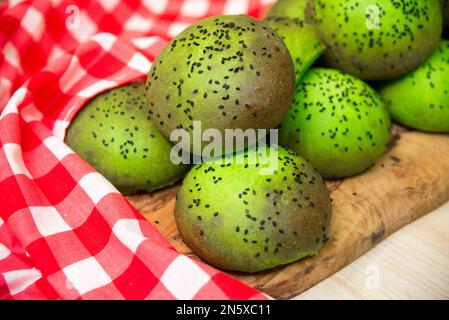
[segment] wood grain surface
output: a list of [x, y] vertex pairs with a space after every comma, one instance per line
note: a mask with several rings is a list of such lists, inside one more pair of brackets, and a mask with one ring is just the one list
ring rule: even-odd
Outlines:
[[341, 299], [345, 300], [354, 299], [426, 299], [449, 300], [449, 201], [443, 206], [400, 229], [372, 249], [344, 268], [306, 291], [295, 298], [300, 300], [319, 299]]
[[[395, 137], [389, 149], [376, 165], [367, 172], [358, 176], [338, 181], [329, 181], [328, 185], [333, 201], [333, 217], [331, 223], [330, 238], [317, 255], [291, 264], [255, 274], [231, 273], [229, 274], [275, 298], [285, 299], [293, 297], [335, 273], [369, 250], [390, 234], [412, 221], [435, 209], [449, 200], [449, 136], [408, 131], [395, 128]], [[127, 197], [148, 220], [154, 224], [179, 252], [196, 258], [182, 240], [177, 230], [173, 214], [175, 202], [175, 197], [179, 185], [151, 194], [144, 194]]]

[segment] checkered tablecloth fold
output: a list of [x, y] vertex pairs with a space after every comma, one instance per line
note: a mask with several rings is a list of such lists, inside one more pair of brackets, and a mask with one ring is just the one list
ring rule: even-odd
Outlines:
[[144, 79], [153, 61], [170, 39], [190, 24], [202, 18], [214, 15], [244, 13], [259, 18], [271, 0], [158, 0], [36, 1], [5, 1], [0, 8], [0, 299], [266, 299], [264, 295], [207, 265], [179, 254], [159, 232], [139, 214], [112, 185], [63, 143], [65, 131], [78, 110], [92, 97], [105, 90], [127, 83]]

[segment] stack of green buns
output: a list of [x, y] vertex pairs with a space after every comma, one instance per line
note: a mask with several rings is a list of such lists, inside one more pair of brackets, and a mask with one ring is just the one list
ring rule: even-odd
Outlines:
[[[151, 192], [174, 183], [188, 173], [177, 196], [175, 212], [177, 226], [185, 242], [198, 256], [217, 267], [235, 271], [255, 272], [289, 263], [317, 253], [329, 237], [331, 221], [331, 199], [323, 179], [341, 179], [362, 173], [372, 167], [384, 153], [390, 140], [391, 118], [397, 123], [414, 129], [437, 133], [449, 133], [449, 41], [442, 39], [443, 25], [448, 26], [448, 0], [279, 0], [267, 13], [263, 22], [243, 15], [211, 17], [193, 24], [172, 40], [154, 62], [145, 83], [134, 83], [110, 90], [94, 98], [81, 110], [68, 130], [66, 143], [124, 193]], [[212, 156], [191, 167], [173, 160], [173, 150], [185, 152], [190, 159], [203, 155], [212, 140], [220, 146]], [[228, 145], [225, 138], [228, 129], [243, 133], [252, 130], [259, 134], [238, 145]], [[279, 144], [274, 137], [266, 147], [258, 142], [269, 129], [278, 129]], [[187, 140], [177, 144], [173, 137], [187, 136]], [[195, 135], [206, 139], [195, 140]]]

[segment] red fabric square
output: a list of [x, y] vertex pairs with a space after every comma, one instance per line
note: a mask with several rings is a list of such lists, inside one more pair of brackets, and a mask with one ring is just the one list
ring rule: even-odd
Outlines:
[[38, 290], [42, 293], [43, 297], [42, 298], [44, 299], [55, 300], [59, 298], [59, 296], [57, 292], [55, 290], [48, 282], [45, 278], [41, 278], [36, 282], [36, 286]]
[[79, 227], [74, 230], [74, 232], [84, 245], [89, 251], [91, 255], [95, 255], [102, 250], [103, 250], [108, 242], [111, 235], [111, 231], [109, 225], [96, 208], [94, 208], [85, 222]]
[[45, 238], [41, 238], [36, 240], [29, 244], [26, 248], [27, 252], [31, 255], [38, 255], [45, 256], [45, 259], [40, 259], [35, 262], [37, 268], [46, 273], [43, 275], [48, 275], [58, 271], [60, 267], [56, 259], [53, 254], [52, 250], [48, 244]]
[[234, 300], [245, 300], [249, 299], [255, 295], [256, 293], [254, 289], [238, 281], [223, 273], [218, 273], [212, 277], [212, 281], [227, 295], [229, 299]]
[[35, 179], [35, 181], [41, 190], [45, 192], [48, 200], [54, 205], [64, 200], [64, 199], [75, 187], [77, 183], [70, 174], [64, 166], [59, 162], [54, 168], [49, 171], [49, 173], [44, 176]]
[[7, 300], [11, 299], [11, 295], [10, 294], [9, 289], [4, 278], [0, 272], [0, 299], [3, 300]]
[[7, 221], [12, 214], [19, 210], [27, 207], [28, 205], [26, 202], [16, 178], [16, 176], [12, 176], [0, 182], [0, 205], [1, 203], [0, 211], [0, 215], [3, 220]]
[[32, 93], [33, 101], [39, 111], [46, 113], [47, 117], [52, 119], [56, 118], [65, 104], [71, 97], [63, 93], [61, 90], [59, 82], [60, 78], [54, 73], [47, 71], [41, 71], [34, 76], [30, 81], [28, 88]]
[[83, 47], [83, 51], [80, 57], [80, 63], [87, 73], [92, 76], [100, 79], [105, 78], [117, 72], [124, 67], [123, 61], [119, 59], [110, 53], [103, 51], [101, 47], [98, 43], [91, 41]]
[[[42, 141], [38, 135], [28, 126], [23, 126], [24, 128], [23, 129], [24, 133], [22, 137], [21, 138], [21, 142], [22, 152], [25, 156], [27, 152], [30, 152], [42, 145]], [[54, 157], [53, 155], [50, 156]]]
[[36, 72], [44, 65], [45, 65], [47, 56], [46, 55], [43, 48], [38, 44], [33, 42], [31, 38], [27, 33], [23, 31], [22, 34], [18, 35], [23, 41], [25, 37], [30, 39], [23, 44], [25, 45], [20, 46], [22, 50], [20, 50], [21, 54], [22, 67], [26, 73], [32, 74]]
[[135, 257], [132, 261], [129, 267], [123, 274], [113, 281], [113, 282], [120, 291], [126, 293], [125, 296], [126, 299], [143, 299], [150, 294], [159, 281], [151, 271], [143, 264], [139, 258]]

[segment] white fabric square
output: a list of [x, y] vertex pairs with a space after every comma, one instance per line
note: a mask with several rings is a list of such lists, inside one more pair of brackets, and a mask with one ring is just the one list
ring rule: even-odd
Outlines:
[[227, 15], [234, 14], [239, 14], [246, 13], [248, 9], [249, 5], [249, 0], [227, 0], [226, 2], [225, 0], [225, 5], [223, 15], [229, 14]]
[[20, 57], [18, 50], [16, 49], [12, 43], [13, 42], [7, 42], [5, 46], [4, 45], [3, 53], [5, 57], [5, 60], [12, 66], [16, 68], [20, 71], [21, 70]]
[[94, 172], [93, 173], [89, 173], [79, 180], [79, 184], [83, 190], [87, 193], [94, 203], [96, 204], [105, 196], [111, 193], [119, 193], [115, 187], [108, 181], [102, 176], [98, 173]]
[[88, 41], [91, 36], [97, 32], [97, 28], [96, 25], [88, 15], [83, 11], [79, 11], [81, 12], [73, 13], [75, 14], [74, 19], [79, 19], [79, 23], [75, 23], [74, 26], [68, 29], [78, 42], [82, 43]]
[[31, 285], [41, 278], [41, 274], [39, 270], [34, 268], [30, 269], [24, 269], [11, 271], [3, 273], [4, 278], [8, 287], [10, 294], [13, 295], [17, 294], [23, 291]]
[[69, 226], [54, 207], [39, 207], [35, 206], [33, 207], [28, 207], [31, 213], [34, 221], [39, 232], [44, 236], [48, 236], [59, 233], [71, 230], [70, 226]]
[[11, 8], [22, 2], [27, 1], [25, 0], [12, 0], [8, 1], [8, 5], [10, 9]]
[[13, 173], [17, 175], [18, 174], [23, 174], [27, 176], [27, 177], [31, 179], [31, 175], [25, 165], [23, 159], [21, 148], [18, 144], [12, 143], [8, 143], [3, 146], [3, 147], [5, 154], [6, 157], [11, 168]]
[[8, 78], [4, 77], [0, 77], [0, 88], [2, 91], [3, 92], [9, 93], [12, 87], [12, 83]]
[[46, 138], [43, 143], [57, 158], [59, 160], [61, 160], [66, 156], [74, 153], [67, 145], [58, 138], [54, 136], [53, 136]]
[[56, 120], [53, 127], [53, 134], [62, 141], [64, 141], [63, 140], [65, 133], [66, 130], [70, 123], [69, 121], [61, 120]]
[[64, 273], [70, 282], [73, 286], [81, 295], [98, 288], [106, 285], [112, 282], [111, 278], [109, 276], [102, 267], [93, 256], [87, 259], [81, 260], [62, 269]]
[[120, 2], [120, 0], [99, 0], [100, 3], [105, 10], [105, 11], [109, 12], [113, 12], [114, 10]]
[[18, 114], [18, 106], [23, 100], [25, 96], [28, 91], [24, 88], [19, 88], [13, 95], [9, 100], [5, 107], [4, 108], [0, 116], [0, 120], [9, 114]]
[[144, 241], [148, 239], [143, 235], [141, 230], [139, 224], [138, 220], [134, 219], [121, 219], [114, 224], [113, 228], [113, 232], [118, 239], [127, 247], [134, 253], [136, 253], [138, 246]]
[[78, 96], [87, 98], [95, 96], [95, 95], [104, 90], [112, 88], [118, 85], [114, 82], [102, 79], [102, 80], [97, 81], [88, 87], [82, 90], [78, 93]]
[[157, 36], [152, 36], [150, 37], [146, 37], [136, 38], [131, 40], [134, 46], [135, 46], [138, 48], [143, 50], [148, 48], [159, 40], [161, 39]]
[[76, 85], [86, 76], [86, 72], [80, 63], [79, 58], [73, 55], [72, 54], [69, 66], [66, 69], [62, 75], [59, 79], [59, 85], [60, 89], [63, 93], [67, 93]]
[[65, 52], [58, 44], [54, 44], [50, 53], [48, 57], [48, 58], [47, 62], [49, 63], [61, 57]]
[[209, 7], [209, 0], [185, 0], [181, 8], [181, 15], [187, 16], [190, 17], [201, 17], [206, 15], [208, 11]]
[[126, 22], [124, 26], [124, 29], [128, 31], [145, 32], [149, 31], [149, 29], [153, 26], [154, 22], [152, 19], [149, 19], [144, 17], [137, 13], [134, 13]]
[[191, 260], [183, 255], [180, 255], [171, 263], [162, 276], [161, 281], [165, 286], [177, 299], [186, 300], [192, 299], [198, 292], [210, 279], [209, 275], [205, 272]]
[[159, 14], [159, 15], [165, 12], [166, 9], [168, 4], [168, 0], [143, 0], [143, 3], [146, 8], [151, 12], [154, 14]]
[[116, 42], [117, 38], [116, 36], [110, 33], [105, 33], [107, 32], [103, 33], [98, 33], [91, 37], [91, 40], [96, 42], [100, 45], [102, 49], [106, 51], [110, 51], [115, 42]]
[[183, 31], [189, 26], [189, 24], [184, 22], [175, 22], [171, 24], [168, 30], [168, 34], [170, 37], [174, 37], [176, 36]]
[[129, 60], [128, 65], [128, 67], [141, 71], [142, 73], [146, 73], [150, 72], [151, 64], [147, 58], [140, 53], [137, 53], [133, 55], [133, 57]]
[[4, 77], [1, 77], [0, 75], [0, 92], [4, 93], [1, 95], [0, 96], [0, 105], [5, 105], [7, 102], [7, 97], [9, 97], [11, 89], [12, 89], [12, 84], [10, 80]]
[[0, 260], [2, 260], [6, 258], [10, 255], [11, 251], [5, 246], [1, 243], [0, 244]]
[[43, 114], [38, 110], [34, 104], [35, 103], [31, 103], [21, 110], [21, 114], [25, 122], [38, 121], [42, 120], [43, 118]]
[[21, 20], [21, 25], [33, 39], [36, 42], [40, 41], [45, 28], [45, 21], [44, 17], [41, 12], [40, 12], [33, 7], [31, 5], [27, 11], [26, 11], [25, 15]]

